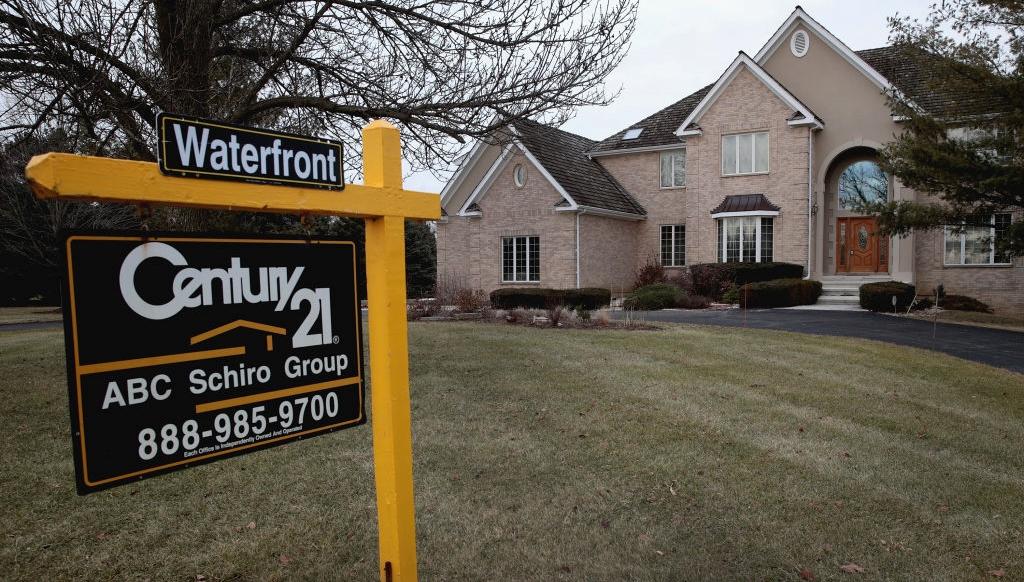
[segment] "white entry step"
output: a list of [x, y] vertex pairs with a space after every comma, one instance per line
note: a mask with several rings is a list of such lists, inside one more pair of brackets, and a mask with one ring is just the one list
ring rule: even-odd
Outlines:
[[862, 284], [894, 280], [888, 274], [871, 275], [843, 275], [825, 276], [820, 278], [822, 285], [822, 294], [815, 305], [806, 307], [815, 309], [860, 310], [859, 301], [859, 289]]

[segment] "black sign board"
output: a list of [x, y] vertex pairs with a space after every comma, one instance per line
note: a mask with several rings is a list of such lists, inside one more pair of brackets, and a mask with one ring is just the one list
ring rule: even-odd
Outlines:
[[365, 423], [359, 302], [357, 293], [355, 248], [352, 242], [320, 239], [268, 239], [122, 233], [118, 234], [67, 234], [64, 240], [66, 271], [64, 304], [72, 435], [79, 494], [83, 494], [128, 481]]
[[162, 173], [179, 177], [226, 179], [254, 182], [340, 189], [344, 187], [342, 167], [342, 142], [228, 124], [223, 122], [188, 117], [162, 112], [157, 117], [159, 166]]

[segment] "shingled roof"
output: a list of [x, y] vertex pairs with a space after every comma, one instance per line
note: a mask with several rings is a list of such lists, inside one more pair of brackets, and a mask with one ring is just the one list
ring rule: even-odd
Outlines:
[[[651, 147], [684, 143], [682, 139], [674, 134], [684, 119], [688, 116], [715, 84], [710, 84], [687, 96], [673, 104], [597, 143], [592, 149], [591, 153], [599, 153], [620, 150]], [[622, 139], [628, 129], [643, 129], [637, 138], [629, 140]]]
[[977, 99], [969, 95], [955, 94], [949, 90], [943, 90], [930, 81], [931, 77], [928, 71], [930, 66], [941, 66], [942, 57], [918, 50], [893, 46], [857, 51], [856, 54], [875, 70], [889, 80], [906, 98], [925, 111], [936, 116], [959, 116], [992, 112], [1000, 107], [996, 101]]
[[521, 120], [513, 123], [520, 142], [578, 205], [629, 214], [646, 215], [645, 209], [600, 165], [586, 155], [597, 143], [593, 140], [529, 120]]
[[[899, 47], [889, 46], [872, 49], [855, 51], [858, 56], [888, 80], [916, 105], [933, 114], [940, 115], [963, 113], [964, 99], [930, 86], [924, 64], [927, 60], [927, 55], [922, 58], [915, 57]], [[704, 87], [669, 106], [597, 143], [591, 151], [593, 154], [685, 143], [674, 133], [714, 85]], [[643, 129], [636, 139], [626, 140], [622, 139], [628, 129]], [[971, 102], [972, 109], [984, 110], [990, 104]]]

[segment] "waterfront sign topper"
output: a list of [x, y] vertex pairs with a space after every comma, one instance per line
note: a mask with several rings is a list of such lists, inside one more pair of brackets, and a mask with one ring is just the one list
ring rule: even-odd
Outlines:
[[333, 240], [247, 239], [215, 237], [71, 234], [65, 237], [66, 283], [64, 308], [71, 411], [78, 491], [83, 494], [129, 481], [364, 423], [360, 321], [353, 243]]
[[159, 167], [162, 173], [178, 177], [212, 178], [343, 189], [342, 148], [341, 142], [227, 124], [223, 122], [186, 117], [169, 113], [160, 113], [157, 118]]

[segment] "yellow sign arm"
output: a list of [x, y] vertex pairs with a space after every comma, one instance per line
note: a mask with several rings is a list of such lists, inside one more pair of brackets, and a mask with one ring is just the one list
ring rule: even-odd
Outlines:
[[26, 168], [26, 176], [37, 197], [45, 199], [66, 199], [208, 208], [228, 210], [366, 217], [394, 215], [421, 220], [436, 220], [440, 218], [440, 203], [436, 194], [402, 190], [401, 185], [376, 187], [348, 183], [342, 191], [217, 180], [202, 180], [162, 175], [155, 163], [57, 153], [48, 153], [33, 157]]

